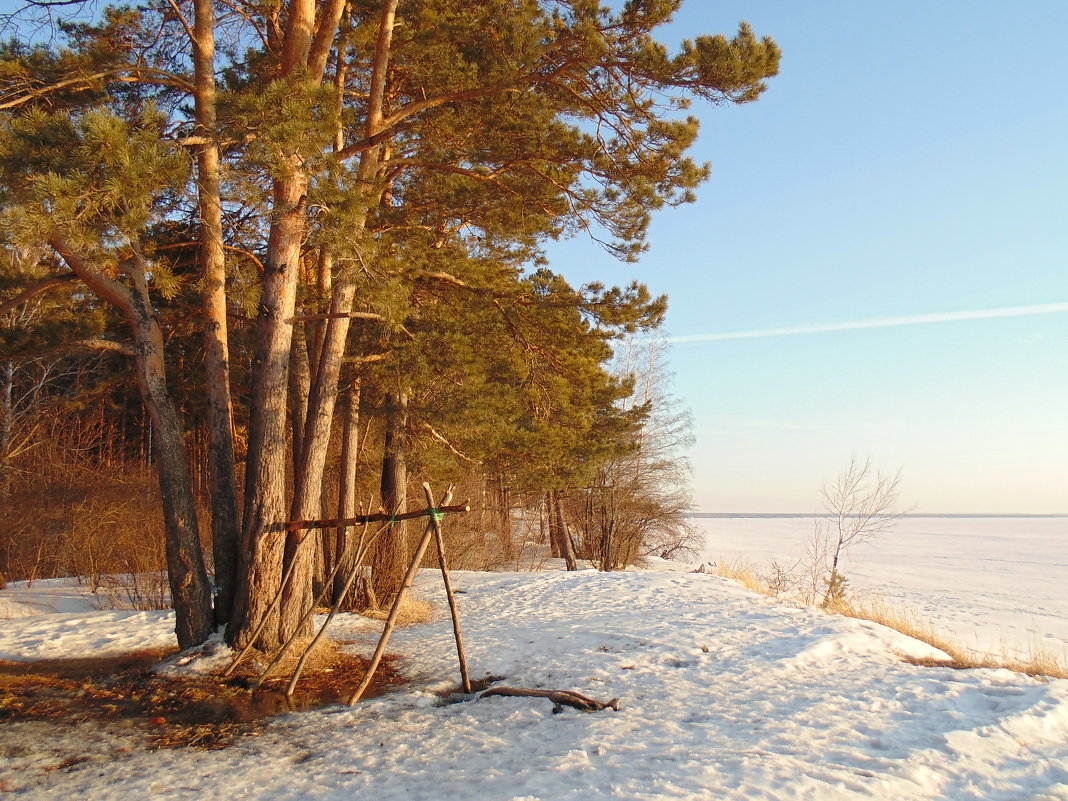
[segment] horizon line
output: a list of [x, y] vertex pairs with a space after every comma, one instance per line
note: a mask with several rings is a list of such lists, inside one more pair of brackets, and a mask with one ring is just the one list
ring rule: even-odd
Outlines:
[[838, 323], [816, 324], [719, 333], [696, 334], [664, 337], [664, 341], [669, 344], [682, 344], [739, 340], [760, 338], [785, 337], [822, 333], [954, 322], [976, 320], [1045, 315], [1068, 312], [1068, 302], [1057, 302], [974, 310], [926, 313], [880, 318], [872, 318]]
[[[910, 518], [1068, 518], [1068, 512], [1034, 513], [1019, 512], [1013, 513], [985, 512], [913, 512], [900, 514], [895, 516], [903, 519]], [[708, 512], [700, 511], [688, 513], [689, 517], [722, 518], [734, 517], [739, 518], [813, 518], [834, 516], [826, 512]]]

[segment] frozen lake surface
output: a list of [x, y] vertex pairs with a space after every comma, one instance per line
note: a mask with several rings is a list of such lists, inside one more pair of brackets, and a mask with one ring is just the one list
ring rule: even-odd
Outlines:
[[[847, 551], [843, 570], [854, 593], [875, 595], [909, 609], [964, 645], [978, 651], [1024, 654], [1041, 650], [1068, 658], [1068, 518], [1044, 517], [956, 518], [950, 517], [910, 517], [900, 520], [891, 532]], [[802, 557], [817, 519], [810, 517], [786, 518], [718, 517], [695, 520], [706, 531], [706, 546], [701, 561], [749, 563], [763, 576], [774, 561], [788, 568]]]

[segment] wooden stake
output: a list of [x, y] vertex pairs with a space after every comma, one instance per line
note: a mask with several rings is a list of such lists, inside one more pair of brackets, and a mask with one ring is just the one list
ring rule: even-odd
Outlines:
[[[448, 571], [444, 543], [438, 516], [432, 513], [430, 519], [436, 542], [441, 572], [451, 614], [463, 689], [466, 694], [471, 694], [472, 690], [456, 601]], [[428, 506], [433, 506], [433, 499], [432, 490], [428, 482], [423, 482], [423, 488]]]
[[[351, 568], [340, 593], [335, 593], [336, 597], [329, 613], [316, 635], [308, 645], [298, 661], [285, 692], [287, 698], [293, 695], [306, 661], [316, 646], [324, 635], [327, 628], [339, 610], [353, 583], [363, 567], [360, 563], [365, 555], [366, 549], [364, 548], [366, 531], [366, 527], [361, 536]], [[329, 584], [329, 590], [333, 592], [333, 575]], [[338, 568], [346, 560], [341, 558], [338, 562]], [[385, 527], [374, 536], [382, 531]]]
[[[388, 616], [381, 636], [363, 679], [347, 702], [350, 706], [358, 702], [370, 684], [374, 674], [384, 654], [386, 646], [395, 627], [401, 604], [414, 579], [433, 533], [433, 516], [427, 526], [414, 554]], [[443, 509], [451, 499], [452, 486], [445, 493], [437, 509]], [[425, 516], [425, 512], [418, 516]]]

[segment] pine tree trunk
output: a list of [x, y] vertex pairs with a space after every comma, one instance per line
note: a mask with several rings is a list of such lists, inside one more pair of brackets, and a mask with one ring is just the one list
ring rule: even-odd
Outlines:
[[[233, 645], [243, 646], [268, 613], [272, 601], [280, 589], [285, 541], [285, 438], [286, 394], [296, 290], [300, 266], [301, 246], [306, 227], [305, 206], [309, 180], [303, 161], [292, 152], [275, 165], [282, 174], [273, 182], [271, 224], [261, 290], [254, 354], [244, 512], [240, 551], [239, 586], [226, 639]], [[279, 59], [279, 79], [320, 85], [346, 4], [343, 0], [328, 0], [320, 5], [313, 0], [289, 0], [285, 4], [285, 32]], [[273, 652], [283, 643], [277, 617], [265, 621], [257, 646]], [[385, 0], [384, 7], [395, 8], [397, 0]]]
[[571, 572], [577, 570], [577, 562], [564, 517], [560, 490], [552, 490], [552, 517], [555, 517], [556, 521], [560, 552], [565, 561], [566, 569]]
[[[405, 392], [387, 393], [385, 404], [386, 427], [380, 488], [383, 508], [386, 513], [393, 515], [406, 511], [407, 469], [407, 396]], [[380, 602], [389, 605], [399, 590], [403, 579], [409, 548], [405, 523], [398, 520], [377, 541], [373, 568], [374, 590]]]
[[[319, 369], [311, 388], [300, 461], [300, 471], [296, 484], [291, 519], [311, 519], [320, 515], [324, 473], [340, 372], [350, 320], [346, 317], [336, 317], [329, 320], [324, 334], [322, 351], [317, 362]], [[292, 565], [292, 578], [283, 594], [281, 636], [286, 639], [293, 635], [303, 636], [312, 634], [312, 622], [310, 618], [303, 624], [306, 631], [297, 631], [313, 601], [312, 590], [316, 551], [314, 542], [298, 548], [304, 537], [316, 536], [307, 531], [290, 533], [286, 545], [286, 566]], [[355, 287], [350, 282], [335, 287], [331, 313], [351, 310]]]
[[301, 243], [304, 230], [304, 206], [307, 181], [295, 160], [290, 160], [291, 175], [275, 181], [273, 189], [274, 218], [269, 238], [256, 328], [246, 470], [244, 516], [239, 564], [239, 583], [227, 636], [230, 644], [242, 648], [264, 617], [269, 615], [255, 644], [263, 651], [274, 652], [282, 645], [277, 614], [269, 611], [273, 599], [280, 589], [288, 507], [285, 501], [286, 420], [288, 373]]
[[124, 269], [134, 283], [131, 288], [95, 269], [77, 255], [58, 232], [54, 232], [48, 242], [79, 278], [104, 300], [122, 312], [126, 319], [135, 343], [137, 376], [144, 406], [152, 422], [149, 428], [150, 451], [157, 468], [164, 516], [169, 585], [176, 616], [176, 633], [179, 646], [185, 648], [201, 643], [209, 637], [213, 628], [211, 592], [202, 552], [187, 453], [178, 415], [166, 383], [163, 336], [149, 298], [145, 265], [139, 262]]
[[295, 488], [302, 470], [301, 466], [308, 407], [308, 400], [311, 386], [310, 355], [304, 326], [300, 323], [295, 323], [290, 358], [289, 385], [289, 417], [291, 433], [291, 465], [292, 487]]
[[203, 558], [187, 454], [178, 415], [166, 384], [163, 336], [150, 304], [144, 272], [133, 275], [135, 284], [132, 300], [131, 326], [137, 351], [137, 370], [144, 403], [150, 414], [154, 431], [153, 448], [159, 479], [167, 537], [166, 554], [172, 602], [176, 615], [176, 631], [179, 647], [184, 649], [205, 641], [214, 629], [210, 587]]
[[236, 578], [239, 529], [232, 420], [233, 412], [229, 376], [228, 332], [226, 315], [225, 258], [222, 217], [220, 156], [216, 135], [216, 105], [214, 19], [212, 0], [195, 0], [193, 55], [195, 77], [194, 104], [199, 133], [210, 140], [197, 151], [198, 188], [201, 220], [201, 254], [204, 270], [205, 367], [207, 395], [208, 461], [211, 507], [213, 555], [216, 589], [215, 624], [224, 624], [230, 617]]
[[[342, 519], [353, 518], [356, 513], [356, 479], [359, 448], [359, 426], [360, 382], [357, 377], [345, 385], [343, 397], [344, 418], [339, 473], [338, 504], [337, 518]], [[343, 561], [334, 581], [333, 602], [337, 603], [344, 589], [345, 581], [355, 562], [355, 539], [352, 527], [339, 527], [335, 533], [335, 558]]]

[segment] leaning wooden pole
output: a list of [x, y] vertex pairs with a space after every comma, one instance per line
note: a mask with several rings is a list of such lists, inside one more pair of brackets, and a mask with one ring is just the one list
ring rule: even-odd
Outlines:
[[[335, 584], [333, 576], [342, 565], [347, 562], [348, 548], [339, 559], [328, 587], [325, 587], [321, 600], [328, 591], [335, 596], [329, 613], [313, 640], [308, 644], [298, 661], [284, 693], [288, 697], [293, 695], [308, 658], [323, 637], [327, 628], [338, 612], [344, 600], [361, 569], [360, 563], [366, 552], [366, 528], [365, 526], [352, 558], [350, 567], [340, 588]], [[371, 537], [372, 541], [387, 528], [384, 526]]]
[[[253, 630], [245, 645], [233, 659], [225, 671], [221, 674], [223, 678], [229, 677], [238, 665], [254, 646], [274, 612], [279, 608], [286, 588], [293, 573], [294, 560], [291, 560], [284, 573], [279, 587], [269, 606]], [[297, 546], [298, 551], [304, 544], [305, 540], [301, 540]]]
[[[363, 679], [347, 702], [350, 706], [359, 701], [370, 684], [374, 674], [381, 661], [397, 620], [402, 602], [414, 579], [433, 533], [433, 513], [413, 556], [385, 623], [383, 631]], [[437, 508], [442, 509], [451, 500], [452, 486], [446, 492]]]
[[[466, 694], [472, 694], [472, 689], [457, 606], [447, 566], [445, 547], [440, 524], [441, 513], [432, 513], [430, 517], [430, 523], [432, 527], [436, 542], [441, 572], [451, 614], [463, 689]], [[423, 482], [423, 488], [428, 506], [433, 506], [433, 499], [432, 490], [428, 482]]]

